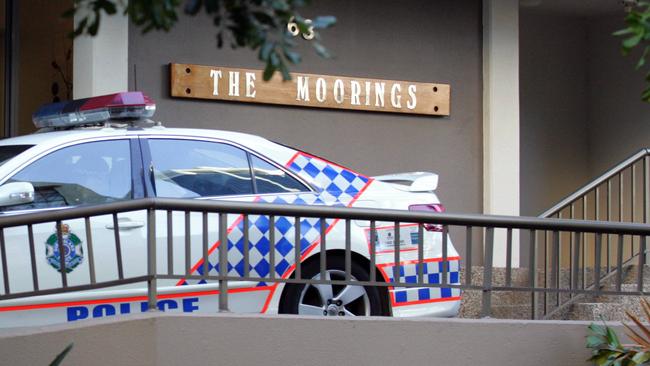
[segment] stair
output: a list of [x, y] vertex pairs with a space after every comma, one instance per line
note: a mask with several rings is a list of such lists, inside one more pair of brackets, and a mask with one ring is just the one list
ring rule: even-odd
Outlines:
[[[527, 292], [520, 292], [512, 291], [508, 292], [500, 291], [493, 291], [491, 300], [492, 306], [492, 318], [515, 319], [529, 319], [531, 315], [530, 305], [531, 295]], [[481, 315], [482, 303], [482, 291], [478, 290], [463, 291], [463, 293], [459, 317], [466, 318], [479, 318]], [[528, 286], [528, 269], [522, 268], [512, 268], [512, 286]], [[505, 286], [505, 268], [493, 268], [492, 282], [494, 286]], [[472, 267], [472, 284], [477, 285], [482, 285], [483, 281], [483, 267]], [[461, 283], [465, 283], [464, 272], [461, 275]]]
[[[574, 298], [572, 303], [563, 307], [553, 315], [551, 319], [560, 320], [597, 320], [616, 321], [627, 320], [625, 309], [636, 315], [643, 317], [639, 303], [641, 296], [617, 295], [603, 295], [599, 296], [579, 295]], [[532, 296], [530, 292], [510, 292], [492, 291], [491, 317], [507, 319], [530, 319], [532, 314]], [[469, 290], [463, 292], [463, 297], [459, 317], [466, 318], [477, 318], [481, 317], [482, 299], [482, 290]], [[623, 268], [621, 292], [637, 292], [637, 265], [628, 265]], [[528, 268], [512, 269], [512, 286], [529, 286], [528, 275]], [[505, 268], [494, 268], [493, 279], [493, 286], [505, 286]], [[472, 267], [472, 284], [480, 286], [483, 282], [483, 267]], [[601, 284], [601, 290], [615, 290], [616, 277], [612, 276], [603, 280]], [[547, 312], [555, 309], [557, 301], [555, 294], [546, 294]], [[645, 265], [644, 270], [644, 291], [650, 291], [650, 265]], [[544, 295], [540, 293], [537, 297], [537, 319], [542, 317], [544, 303]], [[561, 271], [560, 276], [561, 287], [567, 287], [569, 279], [569, 271]], [[569, 299], [569, 294], [560, 294], [560, 304]], [[541, 284], [543, 280], [541, 273], [536, 281]], [[590, 282], [591, 273], [586, 273], [587, 281]]]
[[[573, 320], [595, 320], [616, 321], [625, 321], [629, 320], [625, 313], [626, 310], [642, 319], [646, 317], [642, 314], [640, 303], [642, 296], [625, 295], [604, 295], [593, 298], [585, 298], [571, 305], [565, 315], [564, 319]], [[621, 288], [621, 292], [636, 292], [638, 287], [637, 284], [637, 266], [628, 266]], [[650, 291], [650, 266], [645, 264], [644, 268], [643, 291], [645, 292]], [[615, 290], [615, 286], [608, 282], [603, 287], [603, 289], [611, 290]]]
[[[646, 194], [634, 196], [634, 192], [647, 192], [650, 188], [650, 179], [635, 179], [635, 172], [645, 174], [650, 156], [650, 149], [644, 148], [622, 161], [571, 194], [543, 213], [538, 217], [584, 220], [603, 220], [613, 222], [631, 222], [648, 224]], [[590, 296], [580, 295], [570, 298], [566, 297], [560, 299], [561, 307], [553, 314], [553, 319], [610, 320], [626, 320], [625, 310], [638, 313], [640, 297], [627, 295], [611, 296]], [[615, 290], [616, 272], [621, 270], [623, 277], [622, 292], [633, 292], [637, 290], [637, 265], [625, 265], [620, 269], [614, 269], [601, 284], [602, 290]], [[635, 249], [633, 236], [630, 250], [634, 260], [644, 254]], [[650, 284], [650, 268], [645, 265], [643, 284]], [[586, 283], [593, 283], [593, 271], [585, 273]], [[607, 259], [615, 260], [609, 251], [610, 239], [606, 234], [607, 246]], [[643, 215], [635, 215], [634, 206], [644, 208]], [[612, 214], [611, 208], [619, 207], [618, 215]], [[595, 209], [590, 215], [587, 209], [588, 204]], [[606, 215], [598, 211], [598, 207], [605, 207]], [[631, 201], [626, 192], [632, 192]], [[596, 250], [594, 245], [592, 255]], [[582, 204], [582, 210], [578, 209]], [[607, 273], [601, 270], [601, 274]], [[631, 211], [626, 211], [631, 207]]]

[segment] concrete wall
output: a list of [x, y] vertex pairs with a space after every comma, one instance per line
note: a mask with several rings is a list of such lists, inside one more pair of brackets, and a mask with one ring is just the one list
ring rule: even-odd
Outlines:
[[243, 50], [232, 51], [227, 44], [223, 49], [216, 49], [216, 30], [210, 19], [203, 15], [193, 18], [183, 17], [171, 32], [143, 34], [132, 26], [129, 32], [129, 50], [130, 88], [141, 90], [151, 95], [158, 103], [156, 118], [168, 126], [185, 126], [243, 131], [261, 135], [323, 156], [370, 175], [416, 170], [433, 171], [441, 174], [439, 194], [450, 212], [482, 212], [481, 55], [481, 0], [450, 1], [413, 0], [406, 6], [388, 0], [338, 1], [316, 2], [302, 13], [308, 17], [331, 14], [338, 18], [337, 26], [323, 33], [324, 42], [335, 56], [332, 60], [321, 60], [309, 46], [303, 49], [304, 62], [294, 70], [303, 72], [350, 76], [449, 83], [451, 88], [452, 117], [444, 118], [282, 107], [169, 98], [168, 63], [174, 62], [254, 68], [262, 68], [254, 53]]
[[650, 104], [640, 101], [640, 94], [647, 85], [644, 80], [644, 71], [636, 71], [635, 66], [639, 56], [638, 52], [623, 58], [620, 49], [621, 38], [611, 36], [611, 33], [624, 27], [623, 15], [591, 18], [588, 25], [589, 71], [589, 100], [588, 109], [589, 117], [590, 175], [595, 176], [642, 148], [650, 146]]
[[[178, 365], [202, 364], [237, 365], [400, 365], [518, 365], [582, 365], [589, 356], [589, 350], [583, 345], [588, 322], [442, 319], [418, 319], [408, 320], [367, 318], [363, 319], [248, 316], [227, 314], [210, 316], [178, 315], [174, 316], [157, 313], [76, 323], [39, 329], [28, 329], [0, 332], [0, 352], [3, 364], [20, 365], [46, 365], [72, 341], [76, 345], [63, 364], [68, 365]], [[622, 334], [620, 322], [617, 331]]]
[[586, 91], [588, 87], [588, 67], [587, 22], [581, 18], [522, 10], [520, 17], [520, 97], [521, 205], [521, 215], [536, 216], [556, 203], [564, 197], [586, 183], [589, 176], [588, 129], [589, 95]]

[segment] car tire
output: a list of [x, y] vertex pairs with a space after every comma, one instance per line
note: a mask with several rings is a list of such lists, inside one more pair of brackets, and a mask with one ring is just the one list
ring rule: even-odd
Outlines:
[[[286, 284], [279, 305], [279, 313], [288, 314], [331, 316], [389, 316], [387, 289], [383, 287], [371, 286], [313, 285], [307, 284]], [[345, 260], [340, 256], [328, 256], [326, 272], [329, 280], [345, 280]], [[303, 279], [320, 279], [320, 264], [318, 260], [312, 260], [303, 264], [301, 270]], [[351, 265], [351, 275], [353, 280], [364, 281], [369, 281], [368, 270], [361, 265], [353, 261]]]

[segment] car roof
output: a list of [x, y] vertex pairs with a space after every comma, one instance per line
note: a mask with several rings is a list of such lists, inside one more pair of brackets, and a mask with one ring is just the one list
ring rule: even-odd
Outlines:
[[0, 141], [0, 146], [13, 145], [38, 145], [42, 144], [53, 145], [80, 140], [105, 137], [112, 137], [142, 135], [161, 135], [197, 137], [205, 137], [229, 140], [246, 144], [252, 143], [257, 144], [273, 144], [268, 140], [261, 137], [249, 134], [237, 132], [221, 130], [177, 128], [170, 128], [159, 126], [154, 127], [134, 128], [97, 127], [77, 128], [68, 130], [46, 131], [42, 130], [32, 134], [4, 139]]

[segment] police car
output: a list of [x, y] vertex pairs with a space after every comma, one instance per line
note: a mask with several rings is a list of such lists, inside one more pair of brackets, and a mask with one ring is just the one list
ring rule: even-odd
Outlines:
[[[155, 109], [154, 103], [140, 92], [128, 92], [44, 106], [32, 116], [39, 132], [0, 141], [0, 211], [2, 216], [151, 197], [232, 200], [237, 201], [435, 211], [445, 210], [434, 193], [439, 178], [433, 173], [409, 173], [370, 177], [308, 153], [248, 134], [213, 130], [166, 128], [149, 120]], [[41, 289], [60, 287], [62, 254], [69, 285], [88, 283], [89, 266], [86, 228], [92, 231], [97, 282], [117, 279], [114, 237], [119, 234], [125, 277], [146, 274], [146, 211], [119, 213], [117, 230], [111, 215], [92, 217], [88, 227], [83, 219], [64, 221], [61, 232], [65, 250], [60, 254], [55, 222], [35, 225], [29, 234], [26, 227], [8, 228], [4, 231], [8, 272], [25, 274], [8, 278], [12, 292], [31, 291], [33, 283], [28, 234], [34, 235], [37, 276]], [[460, 303], [460, 290], [453, 288], [380, 288], [357, 286], [337, 286], [229, 281], [230, 311], [256, 313], [288, 313], [312, 315], [456, 316]], [[147, 311], [145, 285], [137, 284], [111, 288], [0, 301], [0, 328], [66, 322]], [[290, 277], [294, 268], [294, 219], [276, 217], [275, 245], [269, 246], [269, 217], [250, 216], [250, 276], [268, 277], [272, 270], [278, 278]], [[394, 248], [400, 246], [401, 282], [416, 282], [417, 273], [418, 226], [404, 223], [398, 228], [400, 240], [396, 243], [393, 223], [376, 226], [376, 274], [387, 282], [393, 281]], [[160, 311], [215, 313], [218, 308], [218, 285], [210, 282], [186, 279], [158, 281]], [[188, 260], [193, 274], [203, 274], [201, 215], [173, 212], [174, 268], [184, 268]], [[320, 231], [316, 221], [304, 218], [301, 225], [302, 278], [319, 278]], [[370, 233], [369, 222], [352, 221], [352, 280], [368, 280]], [[424, 234], [424, 279], [431, 283], [440, 283], [442, 240], [441, 227], [427, 224]], [[327, 276], [331, 279], [344, 279], [344, 224], [328, 220], [327, 235]], [[229, 276], [243, 276], [242, 217], [228, 214]], [[448, 239], [448, 283], [459, 284], [459, 256]], [[156, 230], [158, 253], [167, 253], [166, 212], [158, 212]], [[209, 273], [218, 274], [216, 243], [219, 234], [210, 229]], [[185, 258], [185, 231], [191, 235], [190, 258]], [[270, 263], [270, 247], [275, 251], [273, 267]], [[162, 269], [167, 259], [159, 258]], [[337, 311], [328, 311], [334, 302]]]

